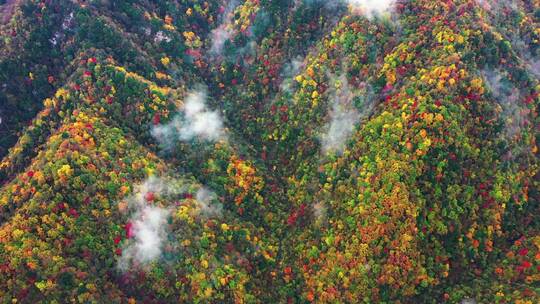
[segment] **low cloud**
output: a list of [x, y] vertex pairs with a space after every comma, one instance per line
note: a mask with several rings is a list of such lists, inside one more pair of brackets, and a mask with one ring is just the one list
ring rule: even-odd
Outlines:
[[481, 73], [486, 83], [488, 89], [493, 96], [498, 99], [505, 103], [513, 103], [517, 101], [519, 93], [502, 71], [498, 70], [494, 70], [484, 69]]
[[280, 85], [281, 91], [291, 92], [292, 86], [294, 82], [294, 76], [299, 74], [304, 65], [304, 58], [297, 56], [297, 57], [289, 62], [290, 63], [285, 64], [282, 70], [281, 76], [283, 80]]
[[341, 153], [344, 150], [346, 142], [353, 132], [356, 124], [360, 118], [360, 114], [359, 113], [352, 103], [354, 97], [350, 89], [346, 76], [343, 75], [333, 81], [335, 89], [332, 94], [331, 99], [332, 108], [330, 112], [330, 122], [326, 124], [323, 128], [325, 132], [321, 137], [322, 150], [324, 153], [335, 152]]
[[221, 14], [222, 18], [220, 25], [216, 28], [210, 32], [211, 41], [210, 54], [214, 56], [218, 56], [222, 54], [224, 44], [228, 40], [233, 36], [233, 27], [232, 25], [233, 13], [239, 2], [235, 0], [228, 2], [227, 6], [221, 8], [222, 12]]
[[[121, 255], [118, 261], [118, 269], [125, 272], [134, 267], [143, 266], [154, 261], [158, 261], [162, 256], [162, 251], [169, 243], [171, 232], [167, 221], [182, 200], [194, 207], [192, 217], [199, 218], [221, 217], [223, 206], [216, 199], [216, 194], [204, 187], [199, 188], [194, 198], [187, 201], [185, 195], [190, 188], [189, 183], [176, 179], [165, 179], [154, 177], [150, 177], [139, 185], [135, 186], [133, 194], [119, 204], [127, 204], [127, 207], [118, 207], [122, 209], [129, 209], [131, 214], [130, 218], [125, 227], [125, 232], [127, 240], [122, 248]], [[157, 201], [167, 202], [167, 207], [160, 206]]]
[[332, 74], [328, 75], [331, 84], [330, 88], [329, 103], [331, 106], [329, 114], [330, 121], [322, 127], [323, 133], [320, 137], [321, 146], [323, 154], [334, 153], [340, 154], [344, 151], [347, 142], [353, 133], [359, 121], [369, 116], [373, 112], [374, 102], [373, 93], [370, 86], [367, 82], [358, 83], [353, 89], [350, 85], [345, 74], [338, 77]]
[[487, 12], [486, 17], [490, 22], [493, 27], [493, 31], [500, 34], [511, 44], [512, 50], [519, 58], [524, 67], [531, 75], [537, 79], [540, 79], [540, 60], [538, 51], [532, 47], [536, 44], [532, 42], [532, 37], [525, 32], [515, 29], [513, 25], [507, 26], [496, 26], [502, 24], [506, 24], [508, 16], [514, 13], [518, 13], [523, 10], [520, 6], [519, 1], [511, 0], [476, 0], [477, 4]]
[[327, 213], [327, 209], [325, 204], [322, 202], [318, 202], [312, 205], [313, 211], [313, 215], [316, 223], [321, 224], [326, 220]]
[[128, 207], [132, 210], [132, 215], [129, 221], [126, 225], [126, 237], [131, 240], [122, 250], [122, 254], [118, 262], [118, 268], [123, 271], [128, 270], [132, 264], [141, 265], [146, 264], [159, 258], [162, 250], [164, 241], [167, 237], [167, 220], [171, 210], [150, 204], [152, 204], [157, 195], [168, 191], [166, 185], [163, 180], [155, 177], [151, 177], [143, 183], [135, 187], [135, 191], [133, 195], [127, 198]]
[[395, 4], [396, 0], [346, 0], [352, 8], [354, 12], [365, 15], [366, 17], [370, 19], [393, 11]]
[[485, 9], [490, 10], [495, 10], [499, 11], [503, 9], [518, 9], [517, 1], [513, 0], [476, 0], [476, 1], [479, 5]]
[[177, 115], [168, 123], [164, 125], [159, 125], [152, 128], [151, 133], [154, 138], [165, 148], [171, 148], [176, 141], [190, 141], [196, 138], [200, 140], [212, 141], [225, 140], [226, 138], [221, 115], [216, 111], [209, 110], [206, 104], [206, 93], [203, 91], [195, 91], [188, 94], [181, 112]]
[[493, 70], [484, 69], [481, 72], [483, 78], [489, 91], [498, 102], [502, 109], [501, 116], [505, 124], [504, 135], [506, 138], [511, 139], [517, 134], [521, 132], [521, 128], [524, 122], [524, 118], [521, 113], [523, 109], [520, 105], [520, 98], [522, 98], [520, 90], [513, 85], [508, 76], [507, 73], [500, 70]]
[[205, 102], [206, 100], [206, 93], [200, 92], [191, 93], [185, 102], [184, 109], [186, 123], [181, 126], [179, 130], [179, 138], [184, 141], [188, 141], [196, 137], [211, 141], [215, 141], [223, 137], [224, 133], [223, 128], [223, 123], [220, 114], [216, 111], [212, 111], [208, 109]]
[[132, 222], [132, 229], [135, 242], [131, 244], [123, 252], [123, 258], [129, 257], [129, 259], [133, 259], [142, 264], [152, 261], [160, 257], [164, 239], [166, 239], [167, 233], [165, 227], [170, 211], [162, 208], [150, 206], [146, 206], [137, 212]]
[[212, 42], [211, 43], [210, 54], [215, 55], [221, 55], [225, 42], [231, 38], [233, 33], [233, 32], [229, 25], [227, 24], [222, 24], [217, 28], [211, 31], [210, 37]]
[[198, 205], [199, 213], [200, 214], [206, 217], [218, 217], [222, 215], [223, 205], [215, 202], [218, 196], [213, 192], [202, 186], [197, 192], [195, 197]]
[[535, 78], [540, 80], [540, 57], [534, 54], [532, 50], [529, 46], [530, 44], [525, 41], [519, 37], [515, 34], [513, 34], [511, 40], [511, 44], [514, 51], [516, 52], [523, 63], [525, 69]]

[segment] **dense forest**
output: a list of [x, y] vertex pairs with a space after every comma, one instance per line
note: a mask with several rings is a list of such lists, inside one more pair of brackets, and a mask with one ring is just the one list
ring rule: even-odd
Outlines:
[[501, 303], [540, 304], [540, 116], [540, 0], [0, 0], [0, 303]]

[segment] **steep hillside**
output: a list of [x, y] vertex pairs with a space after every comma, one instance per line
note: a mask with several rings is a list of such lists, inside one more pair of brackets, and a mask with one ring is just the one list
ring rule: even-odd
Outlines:
[[540, 299], [540, 185], [538, 143], [540, 139], [540, 56], [540, 2], [519, 0], [400, 1], [277, 1], [257, 0], [235, 1], [131, 1], [8, 0], [0, 3], [0, 293], [0, 303], [271, 303], [538, 303]]

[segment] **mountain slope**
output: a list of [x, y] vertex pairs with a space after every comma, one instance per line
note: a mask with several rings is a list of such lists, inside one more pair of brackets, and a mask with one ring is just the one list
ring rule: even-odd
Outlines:
[[539, 167], [538, 142], [540, 138], [538, 58], [540, 35], [538, 1], [394, 1], [381, 15], [358, 7], [366, 2], [278, 1], [26, 1], [4, 3], [0, 60], [0, 137], [0, 183], [0, 302], [46, 302], [243, 303], [392, 303], [535, 303], [540, 301]]

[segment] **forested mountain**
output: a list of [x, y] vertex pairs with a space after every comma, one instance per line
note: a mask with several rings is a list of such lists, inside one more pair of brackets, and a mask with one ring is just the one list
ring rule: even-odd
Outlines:
[[531, 303], [540, 303], [540, 117], [540, 0], [467, 0], [445, 1], [411, 0], [188, 0], [0, 0], [0, 303]]

